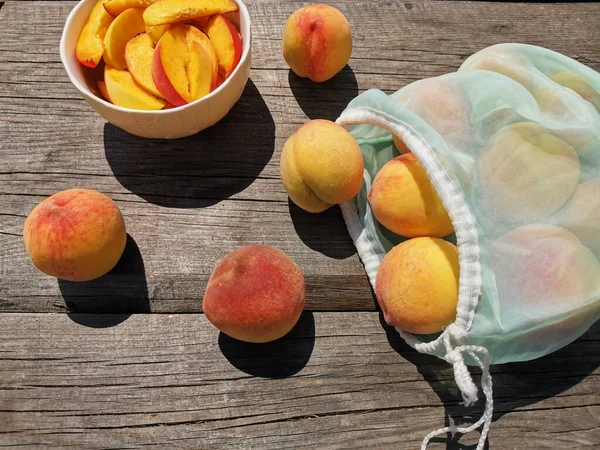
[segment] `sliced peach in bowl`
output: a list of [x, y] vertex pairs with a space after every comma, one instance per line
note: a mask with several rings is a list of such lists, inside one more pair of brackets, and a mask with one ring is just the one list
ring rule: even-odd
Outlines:
[[[186, 67], [188, 49], [188, 45], [185, 36], [187, 33], [179, 27], [175, 27], [165, 33], [157, 45], [153, 54], [152, 69], [153, 80], [159, 91], [167, 101], [176, 106], [181, 106], [187, 104], [190, 98], [189, 91], [189, 80], [187, 76]], [[178, 89], [174, 88], [178, 85]]]
[[187, 71], [189, 79], [190, 96], [193, 100], [198, 99], [210, 93], [213, 87], [216, 83], [216, 77], [212, 77], [212, 70], [205, 69], [213, 65], [212, 55], [208, 49], [197, 41], [191, 41], [187, 67]]
[[107, 13], [103, 6], [103, 0], [98, 0], [91, 12], [79, 36], [76, 47], [76, 56], [78, 61], [82, 64], [91, 68], [95, 68], [102, 58], [104, 51], [104, 38], [109, 27], [114, 19], [111, 15]]
[[127, 65], [125, 57], [125, 49], [128, 42], [137, 35], [145, 31], [145, 25], [143, 19], [143, 10], [136, 8], [130, 8], [118, 16], [112, 23], [108, 29], [104, 41], [104, 61], [108, 65], [118, 69], [126, 69]]
[[[154, 82], [162, 96], [175, 106], [181, 106], [198, 99], [210, 92], [217, 82], [218, 68], [217, 58], [214, 49], [207, 36], [195, 27], [188, 25], [177, 25], [165, 33], [159, 42], [155, 50], [152, 63], [152, 73]], [[208, 92], [200, 88], [207, 76], [210, 81], [210, 88]], [[192, 55], [201, 51], [203, 55]]]
[[126, 70], [120, 70], [106, 65], [105, 70], [105, 80], [108, 96], [115, 105], [127, 108], [141, 110], [161, 110], [167, 103], [163, 100], [155, 97], [141, 88], [134, 80], [130, 73]]
[[[176, 107], [169, 101], [161, 110], [151, 110], [133, 109], [112, 97], [113, 104], [105, 101], [99, 93], [96, 84], [99, 77], [94, 76], [76, 57], [76, 47], [79, 36], [98, 0], [82, 0], [74, 6], [65, 23], [60, 45], [60, 53], [61, 61], [70, 81], [85, 100], [99, 115], [114, 126], [134, 135], [146, 138], [175, 139], [195, 134], [217, 123], [227, 114], [240, 98], [247, 83], [250, 67], [252, 48], [251, 19], [243, 0], [234, 0], [240, 9], [235, 12], [224, 14], [239, 30], [242, 37], [243, 50], [240, 62], [228, 78], [217, 88], [198, 100]], [[130, 77], [129, 81], [146, 95], [152, 95], [141, 87]], [[160, 101], [152, 96], [153, 102]]]
[[[188, 42], [190, 46], [190, 53], [192, 53], [200, 48], [203, 48], [208, 57], [207, 63], [199, 68], [205, 71], [209, 74], [210, 82], [210, 88], [209, 92], [215, 89], [217, 85], [219, 69], [218, 60], [214, 45], [212, 43], [205, 33], [196, 28], [191, 25], [188, 36]], [[201, 97], [191, 96], [194, 100]]]
[[145, 29], [147, 34], [151, 39], [154, 44], [157, 44], [162, 36], [163, 36], [165, 32], [172, 28], [173, 24], [163, 24], [165, 25], [150, 26], [146, 25]]
[[152, 26], [170, 23], [185, 22], [194, 19], [221, 13], [236, 11], [240, 8], [233, 0], [162, 0], [149, 6], [144, 12], [144, 19], [146, 24]]
[[238, 64], [242, 53], [242, 40], [237, 30], [233, 24], [221, 14], [216, 14], [209, 19], [207, 24], [203, 29], [208, 36], [215, 49], [218, 60], [219, 67], [219, 71], [226, 79]]
[[114, 17], [116, 17], [128, 9], [133, 8], [140, 8], [144, 9], [159, 0], [104, 0], [104, 7], [107, 12]]
[[100, 79], [97, 83], [97, 86], [98, 90], [104, 99], [110, 102], [111, 102], [105, 82], [101, 80]]
[[205, 32], [205, 28], [209, 20], [212, 16], [205, 16], [197, 18], [196, 18], [189, 21], [189, 24]]
[[155, 47], [151, 39], [146, 33], [142, 33], [129, 41], [126, 46], [125, 55], [128, 70], [134, 79], [140, 86], [154, 95], [161, 98], [163, 97], [156, 87], [152, 77], [152, 61]]
[[220, 74], [218, 74], [217, 79], [216, 86], [215, 84], [215, 89], [216, 89], [222, 85], [225, 81], [225, 78]]

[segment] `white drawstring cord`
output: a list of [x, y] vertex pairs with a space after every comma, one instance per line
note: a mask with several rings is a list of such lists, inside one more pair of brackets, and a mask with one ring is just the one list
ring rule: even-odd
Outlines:
[[[456, 324], [450, 325], [442, 335], [432, 342], [422, 342], [417, 337], [397, 329], [404, 340], [419, 352], [444, 357], [453, 367], [456, 381], [462, 395], [464, 405], [469, 406], [477, 402], [478, 392], [463, 358], [465, 351], [478, 364], [482, 371], [481, 385], [486, 399], [485, 409], [481, 419], [470, 427], [462, 428], [451, 426], [434, 431], [425, 437], [421, 449], [425, 450], [429, 441], [435, 436], [449, 432], [468, 433], [483, 425], [477, 450], [483, 450], [491, 423], [493, 411], [492, 382], [489, 372], [489, 353], [484, 347], [467, 345], [461, 345], [473, 320], [475, 310], [481, 291], [481, 279], [477, 233], [474, 219], [466, 203], [437, 159], [430, 145], [412, 128], [406, 123], [388, 114], [369, 107], [359, 106], [345, 111], [336, 122], [341, 125], [358, 124], [370, 124], [385, 128], [391, 133], [400, 136], [420, 159], [451, 217], [455, 228], [459, 247], [461, 272]], [[374, 289], [379, 259], [373, 251], [366, 235], [366, 229], [360, 224], [354, 205], [352, 209], [347, 205], [342, 205], [342, 210], [350, 233], [363, 262], [368, 261], [365, 267]], [[456, 348], [452, 348], [450, 336], [459, 344]], [[477, 353], [484, 357], [482, 362]]]
[[[461, 392], [465, 406], [470, 406], [478, 400], [478, 391], [464, 361], [463, 352], [469, 354], [482, 370], [481, 385], [486, 401], [483, 415], [476, 423], [468, 427], [458, 427], [453, 425], [438, 429], [428, 434], [424, 439], [421, 446], [421, 450], [426, 450], [429, 442], [432, 438], [448, 432], [465, 434], [475, 430], [483, 424], [482, 430], [476, 450], [483, 450], [491, 424], [493, 413], [493, 393], [492, 380], [489, 371], [489, 353], [485, 347], [469, 345], [464, 345], [453, 348], [450, 340], [451, 336], [456, 337], [459, 342], [464, 338], [465, 331], [454, 325], [444, 333], [443, 341], [447, 351], [445, 358], [453, 366], [456, 382]], [[483, 360], [477, 354], [483, 355]]]

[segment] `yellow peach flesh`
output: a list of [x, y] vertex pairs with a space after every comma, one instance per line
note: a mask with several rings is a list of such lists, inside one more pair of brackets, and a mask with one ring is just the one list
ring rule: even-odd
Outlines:
[[105, 81], [109, 97], [114, 104], [125, 108], [144, 110], [160, 110], [165, 106], [166, 102], [155, 97], [140, 87], [134, 80], [130, 73], [126, 70], [120, 70], [106, 65], [105, 72]]
[[97, 82], [97, 84], [98, 90], [104, 99], [110, 102], [111, 102], [110, 97], [108, 93], [108, 91], [106, 87], [106, 83], [103, 81], [101, 80]]
[[165, 32], [172, 28], [173, 24], [166, 24], [164, 25], [150, 26], [146, 25], [145, 29], [147, 35], [151, 38], [152, 42], [156, 45]]
[[145, 10], [144, 15], [145, 23], [150, 26], [162, 25], [170, 23], [185, 22], [194, 19], [221, 13], [236, 11], [240, 8], [233, 0], [162, 0], [151, 5]]
[[[170, 103], [179, 106], [198, 99], [210, 92], [217, 83], [218, 67], [217, 57], [209, 38], [201, 31], [191, 25], [176, 25], [164, 34], [156, 48], [152, 64], [152, 76], [157, 88]], [[206, 78], [210, 81], [208, 93], [204, 87]]]
[[107, 12], [114, 17], [116, 17], [128, 9], [133, 8], [140, 8], [144, 9], [150, 5], [159, 0], [104, 0], [104, 7]]
[[163, 97], [156, 87], [152, 77], [152, 60], [154, 52], [154, 46], [151, 39], [147, 34], [143, 33], [130, 40], [126, 45], [125, 56], [127, 64], [127, 68], [136, 82], [143, 88], [157, 97], [161, 98]]
[[236, 67], [241, 57], [242, 51], [242, 41], [238, 33], [233, 24], [221, 15], [219, 14], [211, 17], [203, 29], [209, 38], [214, 47], [218, 59], [219, 71], [224, 78], [227, 78]]
[[104, 51], [104, 39], [107, 31], [114, 19], [111, 15], [107, 13], [103, 6], [103, 0], [98, 0], [86, 22], [79, 37], [76, 47], [76, 56], [79, 62], [88, 67], [95, 68], [102, 58]]
[[142, 16], [143, 10], [134, 8], [131, 8], [119, 15], [112, 23], [108, 29], [104, 41], [105, 50], [104, 55], [104, 60], [107, 65], [123, 70], [127, 68], [127, 63], [125, 57], [125, 50], [128, 42], [137, 35], [145, 31], [145, 27]]

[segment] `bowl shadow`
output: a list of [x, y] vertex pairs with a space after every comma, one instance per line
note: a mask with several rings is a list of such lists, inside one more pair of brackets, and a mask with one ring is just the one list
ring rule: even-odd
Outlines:
[[306, 78], [302, 78], [298, 76], [290, 69], [288, 76], [288, 81], [294, 96], [298, 104], [309, 119], [327, 119], [332, 121], [336, 120], [347, 106], [349, 102], [358, 95], [358, 87], [356, 78], [354, 73], [350, 66], [346, 65], [339, 73], [330, 80], [320, 83], [313, 82]]
[[[493, 422], [512, 411], [560, 394], [578, 384], [600, 366], [600, 353], [597, 349], [597, 340], [589, 337], [600, 335], [600, 323], [596, 323], [581, 337], [569, 345], [551, 354], [532, 361], [490, 366], [494, 391], [494, 407]], [[400, 356], [414, 364], [418, 371], [429, 384], [444, 405], [445, 410], [444, 427], [452, 424], [466, 426], [476, 422], [483, 413], [485, 401], [480, 388], [479, 402], [471, 408], [467, 408], [460, 404], [462, 399], [454, 378], [453, 368], [450, 364], [434, 356], [419, 353], [404, 342], [394, 328], [388, 325], [380, 313], [380, 321], [386, 333], [389, 344]], [[460, 442], [462, 435], [449, 433], [445, 438], [434, 438], [431, 442], [446, 443], [446, 450], [476, 450], [477, 444], [464, 444]], [[476, 385], [480, 386], [481, 371], [477, 368], [469, 367]], [[489, 449], [489, 440], [484, 448]], [[547, 377], [548, 373], [556, 376]]]
[[156, 140], [137, 137], [107, 123], [104, 129], [104, 144], [106, 158], [117, 180], [128, 190], [147, 201], [162, 206], [181, 208], [194, 208], [214, 205], [245, 189], [258, 177], [273, 155], [275, 138], [275, 124], [267, 106], [253, 82], [249, 80], [240, 99], [224, 119], [213, 126], [193, 136], [176, 140]]
[[317, 214], [310, 213], [303, 210], [288, 199], [288, 204], [290, 216], [296, 232], [305, 245], [314, 250], [326, 256], [336, 259], [345, 259], [355, 254], [356, 250], [347, 230], [341, 211], [338, 207], [333, 207], [321, 213]]
[[305, 367], [309, 360], [315, 345], [315, 322], [312, 312], [304, 311], [294, 328], [285, 336], [275, 341], [263, 344], [249, 343], [240, 341], [220, 332], [218, 340], [219, 347], [223, 355], [236, 368], [250, 375], [264, 378], [277, 379], [289, 377], [297, 373]]
[[68, 313], [68, 317], [75, 322], [88, 327], [101, 328], [114, 326], [124, 321], [133, 313], [147, 313], [151, 312], [145, 271], [142, 256], [134, 239], [128, 235], [125, 250], [117, 265], [107, 274], [97, 279], [85, 282], [74, 282], [62, 280], [58, 280], [58, 285], [63, 296]]

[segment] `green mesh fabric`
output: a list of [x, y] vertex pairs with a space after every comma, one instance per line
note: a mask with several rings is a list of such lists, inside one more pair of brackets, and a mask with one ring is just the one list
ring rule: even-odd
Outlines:
[[[467, 331], [460, 343], [485, 347], [489, 351], [491, 363], [531, 360], [557, 350], [581, 336], [600, 316], [600, 121], [600, 74], [565, 56], [540, 47], [518, 44], [500, 44], [483, 50], [468, 58], [457, 72], [415, 82], [390, 95], [370, 89], [353, 100], [338, 121], [347, 127], [360, 144], [365, 162], [364, 184], [354, 204], [341, 207], [372, 284], [380, 261], [392, 247], [405, 239], [383, 228], [371, 213], [367, 200], [368, 188], [380, 168], [399, 153], [392, 140], [392, 133], [402, 137], [404, 144], [421, 160], [451, 217], [457, 234], [446, 238], [459, 245], [461, 273], [456, 325]], [[443, 357], [446, 353], [437, 336], [415, 336], [401, 333], [409, 343], [423, 351]]]

